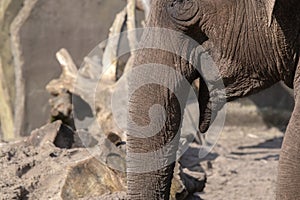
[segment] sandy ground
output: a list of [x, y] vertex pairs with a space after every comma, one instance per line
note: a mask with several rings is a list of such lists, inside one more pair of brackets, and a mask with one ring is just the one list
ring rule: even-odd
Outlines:
[[[224, 127], [217, 143], [209, 155], [202, 161], [202, 165], [207, 175], [207, 183], [204, 192], [197, 194], [197, 197], [191, 199], [199, 199], [199, 197], [206, 200], [222, 200], [226, 199], [233, 200], [269, 200], [274, 199], [275, 195], [277, 168], [280, 149], [283, 136], [283, 132], [274, 127], [269, 127], [261, 121], [256, 113], [252, 111], [243, 116], [243, 120], [253, 118], [252, 122], [246, 126], [232, 125], [240, 123], [241, 117], [231, 114], [238, 122]], [[60, 167], [66, 164], [66, 160], [70, 162], [84, 156], [84, 150], [82, 155], [76, 152], [59, 149], [47, 144], [41, 148], [36, 148], [29, 146], [16, 147], [2, 143], [0, 143], [0, 165], [1, 169], [0, 178], [0, 200], [4, 200], [17, 199], [21, 200], [32, 199], [38, 199], [35, 195], [42, 196], [46, 194], [56, 194], [59, 189], [55, 190], [55, 188], [50, 191], [48, 187], [50, 178], [46, 175], [50, 170], [49, 166], [55, 167], [61, 171], [62, 175], [66, 173]], [[236, 111], [241, 111], [238, 106]], [[52, 185], [60, 185], [53, 182]], [[66, 199], [75, 199], [73, 198], [63, 198]], [[50, 199], [46, 197], [42, 199]], [[51, 198], [55, 200], [59, 198]]]
[[207, 182], [206, 187], [203, 193], [199, 194], [204, 200], [221, 200], [225, 199], [236, 200], [268, 200], [275, 199], [276, 175], [279, 155], [283, 134], [282, 132], [275, 128], [257, 127], [259, 128], [233, 127], [225, 127], [225, 128], [217, 144], [210, 155], [211, 160], [203, 162], [203, 166], [206, 168], [207, 178]]

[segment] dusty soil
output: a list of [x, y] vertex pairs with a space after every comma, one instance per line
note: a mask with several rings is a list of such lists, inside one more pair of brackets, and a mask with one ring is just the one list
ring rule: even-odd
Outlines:
[[[229, 111], [227, 123], [222, 132], [217, 143], [214, 148], [210, 153], [201, 163], [207, 176], [207, 181], [204, 192], [196, 194], [192, 199], [219, 200], [227, 199], [234, 200], [259, 200], [257, 199], [269, 200], [274, 199], [275, 194], [276, 178], [279, 153], [283, 136], [283, 132], [273, 126], [268, 126], [255, 107], [251, 106], [244, 107], [238, 104]], [[55, 147], [52, 143], [46, 142], [50, 139], [53, 142], [55, 134], [56, 126], [55, 124], [40, 130], [40, 136], [47, 135], [46, 139], [41, 139], [35, 142], [44, 143], [38, 147], [34, 147], [29, 145], [21, 145], [10, 143], [0, 143], [0, 165], [1, 169], [0, 178], [0, 200], [6, 200], [15, 199], [19, 200], [52, 199], [80, 199], [79, 196], [94, 196], [101, 190], [107, 190], [107, 185], [112, 179], [106, 180], [105, 184], [100, 184], [99, 189], [89, 190], [84, 189], [84, 185], [90, 185], [95, 189], [95, 182], [94, 177], [95, 169], [103, 169], [97, 173], [102, 174], [106, 173], [108, 177], [118, 177], [119, 175], [112, 171], [106, 168], [100, 163], [95, 163], [91, 157], [90, 153], [83, 148], [77, 148], [68, 150]], [[124, 192], [113, 196], [94, 198], [92, 199], [124, 199]], [[83, 162], [83, 159], [87, 170], [74, 170], [73, 163]], [[113, 192], [121, 190], [115, 186], [121, 185], [112, 181], [111, 185], [116, 188]], [[85, 184], [77, 184], [88, 178]], [[57, 179], [57, 177], [66, 177], [70, 177], [65, 179]], [[78, 182], [73, 177], [79, 177]], [[249, 123], [241, 123], [241, 120], [247, 122]], [[79, 195], [80, 188], [82, 190]]]
[[276, 178], [279, 153], [282, 141], [283, 133], [276, 128], [256, 127], [257, 128], [237, 127], [225, 127], [225, 128], [217, 144], [210, 155], [210, 161], [204, 161], [202, 166], [206, 168], [207, 178], [207, 182], [206, 187], [203, 193], [199, 194], [201, 198], [209, 200], [221, 200], [225, 199], [236, 200], [268, 200], [275, 199]]
[[[224, 200], [222, 199], [241, 200], [274, 199], [274, 195], [276, 178], [276, 170], [283, 133], [275, 128], [257, 127], [259, 128], [233, 127], [225, 127], [220, 137], [218, 142], [211, 153], [202, 163], [207, 175], [207, 183], [204, 192], [197, 195], [206, 200]], [[25, 175], [30, 168], [36, 165], [41, 165], [39, 157], [44, 157], [47, 162], [49, 153], [53, 153], [51, 148], [47, 151], [37, 152], [42, 149], [25, 146], [19, 149], [8, 147], [1, 146], [2, 151], [0, 158], [1, 170], [2, 168], [0, 183], [0, 199], [26, 199], [30, 196], [32, 200], [35, 196], [28, 194], [35, 189], [42, 177], [31, 176]], [[62, 157], [69, 156], [69, 152], [64, 151], [60, 151], [55, 153]], [[47, 169], [47, 164], [43, 168]]]

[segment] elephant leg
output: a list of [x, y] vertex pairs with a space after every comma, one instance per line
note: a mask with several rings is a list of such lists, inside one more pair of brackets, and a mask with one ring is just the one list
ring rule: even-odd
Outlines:
[[296, 200], [300, 199], [300, 81], [299, 66], [296, 73], [296, 77], [294, 83], [295, 102], [295, 106], [289, 123], [285, 134], [280, 155], [279, 166], [278, 170], [277, 191], [276, 199], [281, 200]]
[[296, 200], [300, 199], [300, 100], [298, 96], [295, 107], [286, 132], [284, 138], [280, 155], [278, 174], [277, 199], [280, 200], [291, 200], [295, 199]]

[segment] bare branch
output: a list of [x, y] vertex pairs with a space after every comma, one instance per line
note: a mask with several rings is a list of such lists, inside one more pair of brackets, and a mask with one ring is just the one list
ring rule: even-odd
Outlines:
[[128, 37], [130, 48], [131, 49], [136, 49], [136, 43], [137, 39], [136, 34], [130, 31], [134, 31], [135, 28], [136, 30], [136, 0], [128, 0], [127, 7], [127, 15], [128, 13], [127, 20], [127, 28], [129, 32]]
[[102, 62], [104, 69], [105, 72], [103, 76], [102, 75], [102, 80], [114, 82], [116, 81], [117, 63], [118, 58], [117, 57], [120, 39], [120, 34], [125, 23], [127, 14], [127, 10], [125, 9], [119, 13], [116, 17], [114, 22], [110, 30], [108, 42], [103, 55], [103, 62]]

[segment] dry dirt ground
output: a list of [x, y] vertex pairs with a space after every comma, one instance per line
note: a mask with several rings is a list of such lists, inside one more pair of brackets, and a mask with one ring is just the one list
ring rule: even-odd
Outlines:
[[[260, 199], [265, 200], [269, 200], [274, 199], [274, 195], [276, 178], [276, 173], [280, 148], [282, 140], [283, 133], [275, 128], [257, 127], [259, 128], [235, 127], [225, 127], [216, 145], [211, 153], [202, 164], [207, 174], [207, 182], [206, 187], [203, 193], [198, 194], [202, 199], [209, 200], [221, 200], [225, 199], [236, 200], [256, 200]], [[13, 160], [16, 164], [16, 166], [9, 168], [5, 168], [5, 163], [1, 162], [1, 169], [10, 171], [2, 171], [0, 190], [0, 200], [8, 200], [11, 196], [15, 199], [28, 199], [21, 196], [26, 197], [29, 191], [17, 186], [23, 185], [29, 187], [35, 187], [34, 177], [29, 179], [19, 179], [25, 171], [27, 166], [20, 168], [19, 164], [24, 162], [15, 160], [14, 155], [11, 155]], [[25, 160], [32, 159], [39, 153], [28, 147], [15, 152], [23, 153], [17, 157]], [[14, 191], [7, 191], [7, 189], [14, 189]], [[11, 177], [3, 177], [10, 174]], [[32, 162], [33, 165], [39, 164]], [[64, 150], [60, 153], [64, 154]], [[6, 183], [3, 182], [5, 178]]]
[[[194, 199], [217, 200], [229, 199], [230, 200], [269, 200], [274, 199], [275, 192], [277, 168], [280, 148], [283, 136], [283, 132], [273, 126], [266, 125], [254, 107], [242, 108], [244, 116], [237, 116], [242, 111], [239, 104], [228, 116], [227, 124], [223, 129], [217, 143], [209, 155], [202, 161], [202, 165], [207, 175], [207, 181], [204, 192], [196, 194]], [[21, 199], [19, 200], [51, 199], [56, 200], [63, 196], [59, 194], [63, 187], [68, 189], [68, 184], [64, 184], [53, 178], [50, 172], [63, 176], [67, 176], [66, 167], [70, 163], [79, 161], [84, 157], [90, 157], [89, 152], [78, 149], [69, 151], [56, 148], [46, 142], [42, 147], [36, 148], [29, 146], [16, 147], [4, 143], [0, 144], [0, 165], [1, 169], [0, 178], [0, 200]], [[63, 199], [76, 199], [78, 191], [82, 185], [74, 190], [72, 179], [70, 176], [70, 187]], [[101, 189], [106, 190], [106, 183], [100, 187], [90, 191], [81, 191], [83, 194], [89, 192], [94, 194]], [[89, 179], [93, 184], [94, 178], [93, 173], [81, 173], [85, 180], [89, 175]], [[94, 169], [95, 164], [91, 159], [87, 159], [87, 165]], [[119, 176], [113, 172], [108, 171], [102, 167], [104, 172], [108, 173], [109, 177]], [[46, 130], [41, 129], [41, 133], [47, 133]], [[230, 122], [230, 116], [236, 120]], [[114, 182], [110, 185], [121, 185]], [[238, 124], [248, 124], [242, 126]], [[97, 170], [101, 165], [97, 165]], [[44, 198], [34, 198], [38, 196]], [[53, 128], [50, 127], [50, 133]], [[103, 173], [100, 169], [99, 173]]]
[[279, 153], [282, 141], [283, 133], [276, 128], [258, 127], [254, 128], [240, 127], [225, 127], [217, 143], [210, 156], [211, 161], [204, 161], [202, 165], [206, 168], [207, 178], [207, 182], [206, 187], [203, 193], [199, 194], [202, 199], [209, 200], [221, 200], [225, 199], [236, 200], [273, 200], [275, 196], [276, 178]]

